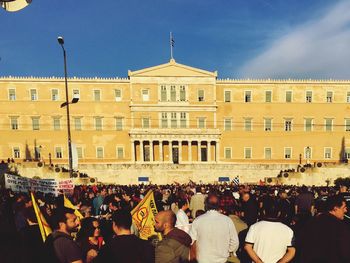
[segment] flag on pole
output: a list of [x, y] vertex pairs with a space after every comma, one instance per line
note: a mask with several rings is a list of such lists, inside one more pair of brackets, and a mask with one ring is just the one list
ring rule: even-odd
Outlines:
[[175, 41], [173, 36], [171, 32], [170, 35], [170, 43], [172, 47], [174, 47]]
[[236, 185], [238, 186], [240, 182], [239, 181], [239, 177], [237, 176], [234, 178], [233, 178], [232, 182]]
[[84, 218], [82, 214], [80, 212], [71, 202], [64, 194], [64, 206], [67, 208], [73, 209], [74, 210], [74, 214], [81, 220]]
[[133, 222], [139, 231], [140, 238], [146, 240], [151, 236], [156, 235], [158, 234], [154, 231], [154, 227], [155, 217], [158, 212], [156, 206], [154, 198], [154, 195], [152, 190], [150, 190], [137, 206], [131, 211]]
[[52, 231], [50, 227], [45, 218], [40, 210], [38, 205], [35, 199], [33, 192], [31, 192], [31, 197], [33, 206], [39, 226], [40, 232], [44, 243], [49, 234], [53, 232]]

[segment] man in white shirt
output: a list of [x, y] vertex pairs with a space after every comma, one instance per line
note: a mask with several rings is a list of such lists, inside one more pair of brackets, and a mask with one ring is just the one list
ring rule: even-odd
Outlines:
[[190, 226], [188, 217], [185, 211], [189, 208], [189, 204], [188, 204], [187, 200], [183, 200], [181, 198], [178, 202], [179, 211], [176, 213], [176, 223], [175, 227], [176, 227], [186, 232], [187, 233], [189, 233]]
[[252, 225], [247, 234], [245, 241], [245, 249], [254, 263], [286, 263], [291, 261], [296, 253], [292, 243], [293, 237], [293, 230], [288, 227], [277, 220], [277, 212], [276, 206], [272, 204], [272, 205], [265, 209], [266, 217], [265, 219]]
[[219, 204], [219, 197], [210, 193], [206, 201], [206, 213], [195, 219], [191, 227], [190, 233], [196, 252], [196, 258], [199, 263], [225, 263], [230, 255], [230, 253], [235, 253], [239, 245], [239, 241], [237, 233], [232, 220], [228, 217], [218, 212]]

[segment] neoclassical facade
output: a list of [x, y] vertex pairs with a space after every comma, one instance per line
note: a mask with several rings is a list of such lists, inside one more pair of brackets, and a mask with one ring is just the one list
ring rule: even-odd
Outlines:
[[[103, 79], [99, 78], [68, 78], [69, 98], [78, 97], [80, 102], [70, 105], [70, 118], [74, 155], [78, 157], [78, 164], [203, 164], [207, 163], [236, 164], [242, 163], [271, 164], [293, 164], [311, 162], [341, 162], [350, 157], [350, 82], [331, 80], [257, 80], [219, 79], [216, 72], [207, 71], [180, 64], [172, 59], [168, 63], [144, 69], [128, 72], [128, 78]], [[17, 162], [39, 159], [56, 164], [68, 164], [66, 110], [59, 107], [65, 100], [64, 78], [1, 77], [0, 82], [0, 159], [14, 158]]]

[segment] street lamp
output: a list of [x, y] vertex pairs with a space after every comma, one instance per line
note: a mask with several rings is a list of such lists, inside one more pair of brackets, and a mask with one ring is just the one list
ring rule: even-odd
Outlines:
[[69, 104], [73, 104], [78, 102], [79, 98], [75, 98], [70, 102], [69, 103], [68, 93], [68, 89], [67, 72], [66, 55], [66, 51], [64, 47], [64, 40], [62, 36], [59, 36], [57, 39], [61, 47], [62, 47], [64, 59], [64, 70], [65, 84], [66, 100], [65, 102], [61, 104], [61, 108], [66, 106], [67, 121], [68, 141], [68, 146], [69, 166], [69, 174], [71, 179], [72, 177], [73, 170], [72, 157], [72, 151], [71, 138], [70, 123]]

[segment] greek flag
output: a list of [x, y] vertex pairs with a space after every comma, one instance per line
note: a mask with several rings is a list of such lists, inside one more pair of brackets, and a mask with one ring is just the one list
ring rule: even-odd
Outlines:
[[237, 177], [233, 178], [232, 182], [236, 185], [239, 185], [239, 177], [235, 176]]
[[171, 33], [170, 43], [172, 47], [174, 47], [175, 41], [173, 36]]

